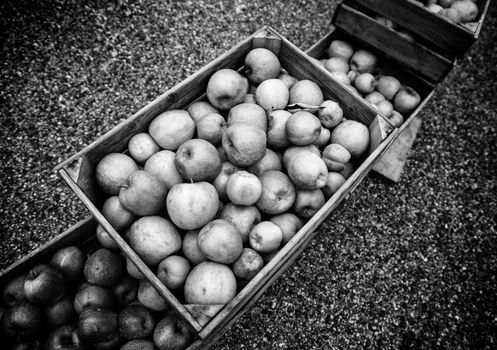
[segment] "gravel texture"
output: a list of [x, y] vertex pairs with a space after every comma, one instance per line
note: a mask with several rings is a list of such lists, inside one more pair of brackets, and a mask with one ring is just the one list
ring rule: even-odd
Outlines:
[[[497, 160], [497, 65], [497, 8], [493, 3], [478, 41], [441, 85], [421, 114], [424, 122], [400, 184], [394, 185], [376, 176], [368, 177], [344, 204], [319, 228], [317, 236], [297, 261], [217, 343], [215, 349], [320, 349], [324, 348], [433, 349], [497, 349]], [[0, 269], [5, 267], [87, 215], [86, 210], [53, 171], [53, 167], [128, 117], [155, 97], [182, 80], [265, 24], [270, 25], [304, 50], [326, 33], [337, 1], [95, 1], [59, 0], [45, 1], [9, 0], [0, 3], [0, 159], [1, 164], [0, 201]]]

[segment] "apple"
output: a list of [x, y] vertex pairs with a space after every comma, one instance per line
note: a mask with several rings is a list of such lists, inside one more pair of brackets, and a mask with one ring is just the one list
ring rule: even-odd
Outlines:
[[118, 330], [118, 315], [114, 312], [110, 310], [97, 308], [88, 308], [83, 310], [79, 316], [78, 328], [81, 339], [86, 343], [93, 345], [110, 340]]
[[383, 96], [380, 92], [376, 91], [374, 91], [365, 96], [365, 98], [369, 103], [374, 105], [381, 101], [385, 100], [385, 96]]
[[138, 166], [132, 158], [122, 153], [110, 153], [103, 157], [98, 163], [95, 170], [95, 175], [97, 183], [102, 191], [109, 195], [118, 195], [122, 185], [126, 185], [128, 177], [134, 172], [138, 170]]
[[233, 263], [232, 268], [233, 274], [239, 279], [245, 280], [247, 281], [252, 279], [264, 266], [264, 262], [262, 258], [259, 253], [254, 250], [250, 248], [243, 248], [242, 253], [238, 259]]
[[[122, 206], [118, 196], [112, 196], [107, 198], [102, 207], [101, 211], [104, 216], [114, 228], [118, 231], [125, 229], [130, 226], [135, 219], [135, 215]], [[130, 177], [136, 176], [134, 172]]]
[[145, 340], [139, 339], [141, 340], [133, 340], [126, 343], [122, 346], [120, 350], [155, 350], [155, 347], [153, 342], [149, 340]]
[[44, 264], [40, 264], [33, 267], [26, 276], [24, 284], [24, 292], [27, 300], [38, 305], [49, 305], [55, 303], [64, 295], [65, 289], [65, 282], [62, 273], [49, 265]]
[[216, 146], [221, 144], [222, 135], [226, 128], [227, 124], [224, 118], [221, 114], [217, 113], [210, 113], [201, 118], [196, 124], [197, 132], [197, 138], [205, 140]]
[[38, 306], [33, 304], [26, 300], [19, 300], [5, 310], [0, 320], [0, 328], [5, 336], [11, 339], [28, 339], [34, 336], [43, 326], [43, 310]]
[[160, 151], [160, 147], [148, 133], [142, 132], [144, 133], [139, 133], [131, 137], [128, 143], [128, 150], [131, 157], [139, 164], [145, 163], [148, 158], [157, 152]]
[[322, 107], [318, 112], [318, 117], [322, 126], [326, 128], [333, 128], [337, 126], [341, 122], [343, 118], [343, 110], [337, 102], [329, 100], [326, 100], [319, 106]]
[[450, 8], [459, 11], [461, 15], [461, 22], [464, 23], [476, 21], [478, 17], [479, 11], [477, 4], [469, 0], [465, 0], [463, 1], [457, 1], [452, 4]]
[[221, 110], [229, 110], [234, 106], [243, 102], [249, 87], [248, 80], [237, 72], [231, 69], [222, 69], [215, 72], [209, 79], [207, 87], [207, 97], [210, 103], [215, 107]]
[[163, 112], [153, 119], [150, 124], [148, 130], [150, 135], [159, 146], [164, 149], [174, 151], [184, 142], [192, 138], [195, 132], [195, 124], [189, 113], [184, 110], [175, 109]]
[[75, 325], [71, 325], [63, 325], [53, 330], [48, 336], [45, 342], [44, 349], [49, 350], [83, 350], [87, 348], [80, 337], [78, 329]]
[[227, 203], [221, 212], [219, 218], [225, 220], [232, 224], [236, 227], [242, 238], [242, 242], [246, 245], [248, 242], [248, 237], [249, 233], [253, 226], [261, 221], [261, 215], [257, 207], [253, 206], [242, 206], [236, 205], [232, 203]]
[[368, 94], [374, 91], [376, 85], [376, 81], [374, 76], [370, 73], [362, 73], [357, 76], [357, 77], [354, 82], [354, 85], [358, 92], [362, 93], [363, 94]]
[[346, 163], [345, 162], [344, 169], [339, 172], [345, 179], [347, 179], [352, 175], [355, 170], [355, 168], [354, 164], [350, 161]]
[[276, 78], [279, 76], [281, 69], [281, 65], [277, 56], [271, 51], [265, 48], [255, 48], [250, 51], [245, 57], [244, 64], [245, 62], [245, 71], [246, 75], [251, 83], [255, 84], [259, 84], [268, 79]]
[[233, 164], [238, 166], [245, 167], [252, 165], [264, 157], [266, 150], [266, 133], [259, 128], [248, 124], [238, 123], [229, 126], [223, 136], [222, 141], [223, 147], [226, 152], [228, 160]]
[[421, 99], [419, 94], [412, 88], [407, 86], [403, 86], [395, 96], [394, 101], [394, 105], [395, 109], [403, 115], [407, 115], [413, 111], [419, 104]]
[[332, 57], [325, 61], [324, 66], [327, 70], [333, 73], [334, 72], [340, 72], [347, 73], [349, 70], [349, 65], [347, 60], [342, 57]]
[[451, 8], [445, 8], [439, 12], [439, 15], [445, 17], [451, 21], [455, 23], [461, 23], [462, 21], [462, 14], [457, 9]]
[[350, 66], [351, 70], [360, 73], [372, 73], [376, 65], [377, 61], [377, 57], [372, 53], [366, 50], [356, 50], [350, 60]]
[[281, 73], [280, 75], [279, 73], [278, 79], [279, 79], [284, 82], [287, 87], [288, 91], [298, 80], [298, 79], [291, 75], [286, 73]]
[[309, 152], [301, 152], [293, 157], [289, 162], [287, 168], [288, 175], [294, 184], [301, 189], [314, 190], [324, 187], [328, 171], [326, 164], [320, 157], [313, 153]]
[[182, 247], [182, 253], [188, 260], [192, 265], [196, 265], [208, 259], [200, 249], [198, 245], [198, 239], [197, 241], [199, 230], [191, 230], [186, 232], [183, 238]]
[[310, 152], [319, 156], [321, 156], [321, 153], [317, 147], [316, 145], [310, 144], [311, 145], [301, 146], [294, 146], [288, 147], [285, 151], [283, 155], [283, 164], [285, 168], [289, 166], [288, 165], [291, 159], [296, 155], [303, 152]]
[[279, 248], [281, 244], [283, 237], [282, 231], [279, 226], [270, 221], [262, 221], [253, 227], [249, 235], [249, 241], [250, 245], [255, 251], [263, 253], [267, 253], [275, 250]]
[[145, 277], [135, 264], [128, 258], [126, 258], [126, 270], [129, 276], [130, 276], [135, 279], [140, 280], [145, 278]]
[[219, 113], [219, 110], [212, 105], [212, 104], [207, 101], [197, 101], [192, 103], [192, 104], [188, 106], [187, 110], [190, 116], [193, 120], [195, 124], [204, 116], [208, 114], [215, 113]]
[[245, 96], [243, 103], [247, 103], [256, 104], [255, 93], [255, 92], [253, 93], [249, 93], [246, 95]]
[[333, 194], [337, 192], [340, 187], [344, 184], [346, 180], [344, 176], [341, 174], [337, 172], [329, 172], [326, 184], [322, 191], [326, 199], [329, 199]]
[[324, 205], [326, 201], [323, 193], [320, 189], [312, 190], [304, 190], [298, 189], [296, 195], [296, 197], [293, 209], [297, 215], [306, 219], [310, 218], [315, 215], [318, 210]]
[[393, 110], [391, 116], [390, 114], [389, 120], [393, 123], [395, 127], [399, 127], [403, 124], [404, 120], [404, 118], [402, 115], [402, 114], [395, 110]]
[[314, 82], [310, 80], [300, 80], [292, 86], [290, 90], [289, 97], [289, 104], [293, 104], [297, 103], [310, 105], [315, 106], [319, 106], [323, 103], [324, 99], [323, 94], [319, 86]]
[[426, 6], [426, 9], [431, 12], [437, 14], [443, 10], [443, 7], [437, 4], [433, 3], [434, 4], [428, 4], [430, 5]]
[[175, 152], [168, 150], [163, 150], [158, 152], [153, 155], [146, 161], [144, 166], [144, 170], [156, 176], [160, 181], [164, 183], [167, 190], [171, 188], [176, 184], [183, 182], [183, 178], [176, 168], [174, 162], [175, 156]]
[[267, 141], [268, 147], [279, 149], [287, 147], [290, 143], [287, 136], [286, 129], [286, 124], [288, 120], [292, 114], [290, 112], [283, 110], [275, 110], [268, 113], [268, 122]]
[[[376, 86], [377, 91], [383, 95], [387, 100], [392, 100], [399, 90], [401, 86], [401, 85], [400, 81], [396, 78], [391, 76], [381, 76], [378, 80]], [[378, 100], [376, 103], [379, 102]]]
[[255, 175], [246, 171], [237, 171], [230, 176], [227, 183], [226, 188], [226, 193], [231, 202], [237, 205], [243, 205], [247, 206], [255, 204], [259, 198], [261, 194], [262, 190], [262, 186], [259, 178]]
[[303, 226], [303, 223], [301, 219], [292, 213], [287, 212], [271, 217], [270, 221], [279, 227], [282, 232], [282, 244], [286, 244]]
[[336, 80], [341, 83], [348, 86], [351, 85], [351, 82], [349, 77], [348, 74], [341, 71], [333, 71], [335, 72], [331, 72], [331, 76]]
[[107, 249], [102, 248], [97, 250], [88, 257], [84, 267], [84, 276], [89, 283], [107, 287], [117, 284], [123, 275], [124, 269], [122, 260], [120, 255], [114, 253]]
[[333, 40], [330, 44], [327, 50], [327, 53], [330, 58], [333, 57], [341, 57], [345, 59], [347, 61], [351, 58], [354, 52], [354, 50], [352, 46], [347, 42], [342, 40]]
[[98, 225], [96, 231], [96, 235], [98, 243], [104, 248], [115, 251], [121, 250], [117, 244], [101, 225]]
[[229, 112], [227, 125], [229, 126], [236, 123], [246, 123], [258, 127], [265, 132], [267, 131], [267, 119], [265, 110], [257, 104], [247, 103], [243, 103], [233, 107]]
[[197, 238], [200, 251], [209, 259], [215, 262], [226, 264], [232, 264], [240, 255], [243, 249], [242, 236], [234, 224], [222, 219], [217, 219], [210, 222], [201, 229]]
[[384, 116], [388, 118], [392, 115], [393, 110], [393, 106], [391, 102], [386, 100], [384, 100], [377, 103], [376, 106], [379, 112]]
[[258, 105], [262, 107], [265, 111], [270, 112], [270, 111], [284, 109], [288, 103], [289, 99], [289, 91], [287, 86], [282, 80], [278, 79], [269, 79], [262, 82], [257, 88], [255, 95], [256, 101]]
[[275, 171], [271, 170], [264, 172], [260, 178], [262, 186], [262, 192], [261, 196], [257, 202], [256, 205], [259, 210], [264, 213], [273, 215], [283, 213], [293, 206], [295, 198], [295, 188], [289, 177], [281, 171]]
[[166, 300], [162, 297], [151, 283], [147, 279], [143, 279], [139, 281], [138, 298], [139, 302], [144, 306], [151, 310], [159, 312], [168, 310], [170, 307]]
[[135, 221], [131, 227], [130, 240], [129, 244], [134, 251], [138, 254], [147, 265], [151, 266], [155, 266], [168, 256], [173, 254], [181, 249], [181, 237], [177, 229], [171, 222], [164, 218], [159, 216], [146, 216]]
[[66, 280], [72, 282], [77, 281], [81, 277], [86, 259], [86, 255], [84, 253], [79, 247], [73, 246], [67, 246], [56, 251], [52, 256], [49, 263], [63, 274]]
[[312, 143], [318, 147], [321, 147], [325, 145], [329, 142], [331, 135], [331, 133], [329, 129], [328, 128], [322, 127], [321, 130], [319, 137]]
[[184, 288], [185, 299], [186, 303], [191, 304], [215, 305], [226, 304], [235, 297], [237, 288], [236, 279], [230, 268], [226, 265], [210, 261], [206, 261], [199, 264], [192, 269], [186, 280]]
[[300, 146], [311, 144], [318, 139], [321, 132], [321, 123], [319, 119], [314, 115], [309, 112], [305, 111], [298, 111], [291, 115], [288, 119], [285, 126], [288, 139], [292, 144]]
[[210, 181], [214, 180], [221, 170], [221, 159], [219, 154], [214, 145], [207, 141], [202, 139], [192, 139], [183, 143], [178, 149], [176, 153], [174, 162], [177, 169], [184, 179], [190, 182]]
[[170, 314], [164, 317], [157, 325], [153, 334], [153, 341], [156, 347], [160, 350], [182, 350], [187, 348], [193, 340], [194, 336], [187, 326], [174, 315]]
[[155, 325], [155, 321], [153, 313], [144, 306], [138, 303], [127, 306], [119, 313], [118, 322], [119, 334], [126, 339], [139, 339], [147, 337], [153, 333]]
[[352, 159], [358, 158], [368, 150], [370, 141], [369, 129], [362, 123], [352, 120], [346, 120], [338, 125], [332, 132], [330, 142], [342, 145], [351, 155]]
[[227, 201], [228, 199], [226, 192], [226, 186], [229, 179], [232, 174], [237, 171], [242, 170], [242, 168], [236, 166], [227, 161], [226, 161], [221, 164], [221, 170], [215, 179], [214, 178], [213, 184], [219, 196], [219, 199], [223, 201]]
[[127, 275], [125, 275], [118, 284], [114, 285], [112, 290], [114, 294], [117, 304], [122, 307], [126, 306], [136, 299], [138, 290], [138, 284], [137, 280]]
[[248, 167], [247, 171], [254, 174], [259, 178], [265, 171], [272, 170], [276, 170], [280, 171], [282, 168], [282, 156], [275, 152], [270, 149], [266, 149], [266, 155], [261, 159], [254, 164]]
[[213, 219], [218, 212], [219, 204], [219, 198], [216, 190], [214, 186], [207, 182], [199, 182], [195, 183], [189, 183], [177, 184], [170, 190], [166, 200], [167, 211], [173, 223], [181, 229], [186, 230], [192, 230], [200, 228]]
[[326, 165], [329, 171], [342, 171], [345, 167], [345, 163], [349, 162], [351, 158], [351, 154], [346, 148], [339, 144], [334, 143], [328, 145], [323, 151], [322, 158]]
[[190, 265], [189, 261], [185, 258], [181, 256], [177, 255], [171, 255], [160, 262], [158, 266], [157, 272], [157, 276], [164, 284], [168, 289], [176, 289], [183, 285], [190, 270]]
[[76, 319], [77, 315], [74, 308], [73, 303], [72, 296], [66, 295], [56, 303], [49, 306], [45, 307], [44, 312], [44, 316], [45, 324], [49, 329], [53, 329], [63, 325], [71, 323]]
[[167, 189], [164, 183], [160, 181], [158, 177], [144, 170], [137, 170], [129, 176], [127, 184], [121, 188], [119, 195], [119, 200], [122, 206], [129, 211], [139, 216], [152, 215], [158, 213], [163, 207], [165, 198], [167, 193]]
[[9, 306], [13, 305], [17, 301], [25, 299], [26, 297], [24, 290], [24, 284], [26, 280], [26, 275], [22, 275], [15, 278], [8, 282], [4, 289], [2, 294], [5, 305]]

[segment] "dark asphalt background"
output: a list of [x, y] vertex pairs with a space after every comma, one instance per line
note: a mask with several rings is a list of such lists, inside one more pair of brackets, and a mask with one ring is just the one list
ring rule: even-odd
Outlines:
[[[497, 349], [497, 186], [497, 119], [497, 7], [492, 3], [479, 40], [438, 88], [437, 92], [421, 114], [424, 120], [401, 183], [394, 185], [376, 176], [369, 176], [346, 203], [320, 227], [318, 235], [298, 260], [226, 334], [217, 344], [216, 349], [320, 349], [324, 348], [427, 349]], [[179, 82], [265, 24], [270, 25], [304, 50], [326, 33], [337, 1], [76, 1], [11, 1], [0, 3], [0, 231], [1, 237], [0, 268], [4, 268], [87, 215], [86, 210], [53, 171], [53, 167], [121, 122], [158, 95]]]

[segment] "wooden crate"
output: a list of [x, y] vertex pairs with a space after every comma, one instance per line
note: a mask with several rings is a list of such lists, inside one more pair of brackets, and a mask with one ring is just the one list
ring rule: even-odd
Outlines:
[[103, 156], [112, 152], [125, 152], [129, 140], [133, 135], [147, 130], [149, 123], [159, 114], [170, 109], [186, 108], [190, 104], [204, 96], [208, 80], [215, 71], [224, 68], [241, 69], [245, 55], [253, 48], [264, 47], [273, 51], [279, 58], [283, 68], [299, 79], [309, 79], [315, 81], [321, 88], [326, 98], [338, 101], [342, 107], [347, 118], [357, 120], [367, 125], [374, 131], [382, 117], [364, 100], [359, 98], [334, 80], [327, 74], [323, 74], [323, 69], [312, 59], [271, 28], [264, 27], [206, 66], [199, 71], [165, 93], [99, 139], [58, 166], [57, 170], [69, 186], [87, 207], [95, 218], [115, 241], [126, 255], [155, 287], [161, 296], [165, 298], [177, 314], [197, 334], [197, 340], [191, 345], [190, 349], [206, 348], [214, 343], [232, 323], [236, 321], [283, 272], [296, 258], [312, 238], [316, 229], [323, 221], [362, 180], [368, 173], [379, 158], [387, 149], [398, 134], [398, 129], [394, 128], [389, 134], [377, 133], [376, 146], [346, 182], [303, 227], [235, 297], [232, 301], [208, 314], [208, 319], [196, 319], [192, 314], [193, 306], [183, 305], [160, 281], [157, 277], [122, 238], [103, 216], [100, 210], [105, 197], [98, 188], [93, 173], [96, 165]]
[[453, 22], [444, 17], [429, 11], [424, 7], [412, 0], [356, 0], [345, 2], [350, 3], [355, 2], [372, 11], [391, 20], [401, 26], [440, 49], [439, 52], [448, 57], [462, 57], [477, 39], [480, 33], [482, 25], [490, 4], [490, 0], [476, 0], [479, 10], [479, 14], [477, 22], [475, 26], [470, 28]]

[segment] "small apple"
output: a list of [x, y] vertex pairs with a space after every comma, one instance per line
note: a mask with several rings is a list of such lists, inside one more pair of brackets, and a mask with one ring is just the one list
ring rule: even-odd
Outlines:
[[267, 141], [268, 147], [280, 149], [287, 147], [290, 143], [287, 136], [286, 129], [286, 124], [288, 120], [292, 114], [290, 112], [283, 110], [275, 110], [268, 113], [268, 122]]
[[310, 105], [313, 106], [319, 106], [323, 103], [324, 99], [323, 94], [319, 86], [314, 82], [310, 80], [300, 80], [292, 86], [290, 90], [289, 97], [289, 104], [293, 104], [297, 103]]
[[250, 173], [254, 174], [259, 177], [266, 171], [271, 170], [275, 170], [282, 171], [282, 156], [275, 152], [270, 149], [266, 149], [266, 155], [261, 159], [254, 164], [248, 167], [247, 169]]
[[290, 161], [294, 156], [303, 152], [310, 152], [315, 154], [320, 157], [321, 153], [317, 147], [316, 145], [310, 144], [311, 145], [301, 146], [294, 146], [288, 147], [285, 151], [283, 155], [283, 164], [285, 168], [287, 168]]
[[15, 278], [10, 281], [5, 287], [2, 294], [5, 305], [9, 306], [13, 305], [17, 301], [25, 299], [26, 297], [24, 290], [24, 284], [26, 280], [26, 275], [22, 275]]
[[[112, 196], [107, 198], [102, 207], [101, 211], [104, 216], [114, 228], [118, 231], [123, 230], [130, 226], [135, 219], [135, 215], [130, 211], [123, 207], [119, 199], [119, 196]], [[130, 177], [132, 176], [136, 176], [134, 172]]]
[[319, 106], [322, 107], [318, 112], [318, 117], [320, 121], [322, 126], [326, 128], [333, 128], [337, 126], [341, 122], [343, 118], [343, 110], [337, 102], [329, 100], [326, 100]]
[[362, 123], [352, 120], [346, 120], [338, 125], [332, 132], [330, 142], [333, 143], [337, 143], [343, 146], [350, 153], [352, 158], [358, 158], [368, 150], [370, 141], [369, 129]]
[[49, 306], [45, 307], [44, 312], [44, 317], [46, 326], [50, 329], [53, 329], [66, 324], [72, 323], [77, 317], [73, 304], [72, 296], [66, 295], [56, 303]]
[[391, 116], [390, 114], [389, 120], [393, 123], [395, 127], [399, 127], [403, 124], [404, 120], [404, 118], [402, 115], [402, 114], [395, 110], [393, 110]]
[[234, 172], [242, 170], [242, 168], [236, 166], [227, 161], [226, 161], [221, 164], [221, 170], [215, 179], [214, 178], [213, 185], [218, 193], [220, 201], [227, 201], [228, 199], [226, 192], [226, 186], [230, 177]]
[[136, 299], [138, 290], [138, 284], [137, 280], [127, 275], [125, 275], [118, 284], [117, 284], [112, 288], [117, 304], [122, 307], [126, 306]]
[[137, 170], [129, 176], [127, 185], [123, 186], [119, 194], [119, 200], [122, 206], [130, 212], [139, 216], [152, 215], [158, 213], [163, 207], [167, 192], [165, 184], [160, 181], [158, 177], [144, 170]]
[[190, 265], [189, 261], [185, 258], [181, 256], [177, 255], [171, 255], [166, 258], [159, 263], [157, 271], [157, 276], [164, 284], [168, 289], [176, 289], [183, 285], [190, 270]]
[[214, 262], [207, 261], [199, 264], [192, 269], [186, 280], [184, 289], [185, 299], [186, 303], [191, 304], [215, 305], [222, 304], [226, 304], [235, 297], [237, 288], [236, 279], [230, 268], [226, 265]]
[[160, 147], [148, 133], [143, 132], [132, 136], [128, 143], [128, 150], [132, 158], [139, 164], [145, 163], [147, 159], [155, 153], [160, 151]]
[[270, 221], [262, 221], [253, 227], [249, 235], [249, 241], [250, 245], [255, 251], [263, 253], [267, 253], [275, 250], [279, 248], [281, 244], [283, 237], [282, 231], [279, 226]]
[[118, 195], [122, 185], [126, 185], [128, 177], [135, 171], [138, 170], [138, 166], [132, 158], [122, 153], [110, 153], [103, 157], [98, 163], [95, 170], [95, 175], [97, 183], [102, 191], [109, 195]]
[[156, 153], [149, 158], [146, 162], [144, 166], [144, 170], [154, 175], [161, 181], [165, 184], [167, 190], [171, 189], [175, 184], [182, 183], [183, 179], [181, 175], [176, 168], [174, 162], [175, 156], [175, 152], [168, 150], [163, 150]]
[[128, 306], [121, 311], [118, 316], [119, 334], [126, 339], [139, 339], [147, 337], [153, 333], [155, 325], [155, 321], [153, 313], [144, 306], [137, 303]]
[[0, 328], [5, 336], [11, 339], [28, 339], [34, 336], [43, 326], [43, 310], [38, 306], [33, 304], [26, 300], [19, 300], [5, 310], [0, 321]]
[[187, 109], [188, 112], [195, 123], [195, 124], [204, 116], [208, 114], [215, 113], [219, 113], [219, 110], [212, 105], [212, 104], [207, 101], [196, 101], [198, 102], [193, 102]]
[[281, 73], [278, 77], [278, 79], [282, 80], [285, 84], [287, 86], [288, 90], [298, 81], [298, 79], [289, 74], [285, 73]]
[[284, 109], [288, 103], [289, 97], [289, 91], [286, 84], [282, 80], [278, 79], [269, 79], [262, 82], [257, 88], [255, 95], [256, 101], [258, 105], [262, 107], [265, 111], [270, 112], [276, 110]]
[[155, 347], [153, 342], [149, 340], [145, 340], [139, 339], [141, 340], [133, 340], [126, 343], [122, 346], [120, 350], [155, 350]]
[[[378, 80], [376, 86], [377, 91], [383, 95], [387, 100], [392, 100], [399, 90], [401, 86], [401, 85], [400, 81], [396, 78], [391, 76], [381, 76]], [[376, 101], [375, 103], [379, 102], [380, 101]]]
[[218, 113], [210, 113], [201, 118], [196, 124], [197, 132], [197, 138], [205, 140], [216, 146], [221, 144], [222, 135], [225, 130], [227, 125], [226, 121], [222, 115]]
[[297, 215], [306, 219], [310, 218], [315, 215], [318, 210], [324, 205], [326, 201], [323, 193], [320, 189], [312, 190], [301, 190], [297, 190], [296, 198], [293, 209]]
[[291, 115], [288, 119], [285, 127], [287, 136], [289, 141], [294, 145], [302, 146], [310, 144], [317, 140], [321, 132], [321, 123], [319, 119], [314, 115], [309, 112], [305, 111], [298, 111]]
[[227, 183], [226, 188], [227, 197], [229, 198], [231, 202], [237, 205], [243, 205], [247, 206], [255, 204], [259, 198], [261, 194], [262, 190], [262, 186], [260, 181], [257, 176], [246, 171], [237, 171], [230, 176]]
[[250, 82], [254, 84], [259, 84], [268, 79], [276, 78], [279, 76], [281, 69], [281, 65], [277, 56], [271, 51], [265, 48], [255, 48], [250, 51], [245, 57], [245, 72]]
[[139, 302], [144, 306], [151, 310], [159, 312], [168, 310], [170, 307], [166, 300], [162, 297], [151, 283], [148, 280], [144, 279], [139, 281], [138, 298]]
[[110, 310], [97, 308], [87, 308], [80, 314], [78, 323], [79, 335], [84, 342], [93, 345], [110, 340], [118, 330], [118, 315], [114, 312]]
[[130, 240], [129, 244], [134, 251], [138, 254], [147, 265], [153, 266], [157, 265], [168, 256], [173, 254], [181, 249], [181, 237], [177, 229], [171, 222], [164, 218], [159, 216], [146, 216], [135, 221], [131, 227]]
[[250, 248], [243, 248], [242, 253], [238, 259], [233, 263], [232, 268], [234, 275], [239, 279], [245, 280], [247, 281], [252, 279], [264, 266], [264, 262], [262, 258], [259, 253], [254, 250]]
[[244, 206], [236, 205], [232, 203], [227, 203], [222, 210], [219, 216], [220, 218], [229, 222], [235, 226], [242, 237], [242, 241], [244, 245], [248, 244], [248, 237], [249, 233], [253, 226], [261, 221], [261, 215], [257, 207], [253, 206]]
[[226, 152], [228, 159], [232, 164], [243, 167], [249, 166], [255, 163], [264, 157], [266, 150], [266, 133], [259, 128], [248, 124], [238, 123], [229, 126], [223, 136], [222, 141], [223, 147]]
[[352, 56], [354, 52], [353, 46], [348, 43], [348, 42], [341, 40], [333, 40], [330, 44], [329, 48], [327, 49], [327, 53], [330, 58], [333, 57], [341, 57], [348, 61]]
[[403, 86], [395, 96], [394, 101], [394, 105], [395, 109], [403, 115], [407, 115], [413, 111], [419, 104], [421, 99], [419, 94], [412, 88], [407, 86]]
[[225, 220], [221, 219], [217, 219], [210, 222], [201, 229], [197, 238], [200, 251], [209, 259], [215, 262], [226, 264], [232, 264], [240, 255], [243, 248], [242, 238], [236, 226]]
[[384, 116], [388, 118], [392, 115], [393, 110], [393, 106], [391, 102], [386, 100], [384, 100], [377, 103], [376, 106], [379, 112]]
[[362, 93], [363, 94], [368, 94], [374, 91], [376, 85], [376, 81], [374, 76], [370, 73], [362, 73], [357, 76], [357, 77], [354, 82], [354, 85], [358, 92]]
[[287, 212], [271, 217], [270, 221], [275, 224], [281, 229], [282, 233], [282, 244], [286, 244], [298, 231], [302, 228], [303, 224], [302, 220], [292, 213]]
[[152, 120], [149, 126], [149, 133], [156, 143], [163, 149], [174, 151], [183, 143], [193, 137], [195, 130], [195, 124], [189, 113], [184, 110], [169, 110], [160, 114]]
[[192, 265], [196, 265], [204, 261], [208, 259], [200, 249], [198, 245], [198, 239], [197, 241], [199, 230], [192, 230], [186, 232], [183, 238], [182, 247], [182, 253], [188, 260]]
[[289, 177], [284, 172], [271, 170], [264, 172], [260, 178], [262, 186], [262, 191], [261, 196], [257, 202], [256, 205], [259, 210], [264, 213], [273, 215], [285, 212], [293, 205], [295, 198], [295, 188]]
[[339, 144], [334, 143], [328, 145], [323, 151], [322, 158], [326, 165], [329, 171], [340, 171], [344, 169], [346, 163], [350, 161], [351, 155], [346, 148]]
[[324, 63], [324, 67], [329, 71], [333, 73], [334, 72], [340, 72], [347, 73], [349, 70], [349, 65], [347, 60], [342, 57], [331, 57]]
[[178, 149], [176, 153], [174, 162], [177, 169], [184, 179], [190, 182], [210, 181], [214, 180], [221, 170], [221, 159], [219, 154], [214, 145], [207, 141], [202, 139], [192, 139], [183, 143]]
[[167, 211], [173, 223], [181, 229], [186, 230], [192, 230], [200, 228], [213, 219], [218, 212], [219, 204], [219, 198], [216, 190], [214, 186], [207, 182], [199, 182], [195, 183], [189, 183], [177, 184], [170, 190], [166, 200]]
[[44, 264], [40, 264], [33, 267], [27, 274], [24, 284], [24, 292], [28, 301], [38, 305], [49, 305], [55, 303], [64, 295], [65, 289], [65, 282], [62, 273], [49, 265]]
[[242, 103], [231, 108], [229, 112], [228, 117], [227, 125], [229, 126], [235, 123], [247, 123], [258, 127], [265, 132], [267, 131], [267, 119], [265, 110], [260, 106], [256, 104], [248, 103]]
[[376, 65], [377, 61], [377, 57], [372, 53], [366, 50], [356, 50], [350, 60], [350, 66], [351, 70], [360, 73], [372, 73]]
[[78, 280], [81, 277], [86, 259], [86, 255], [84, 253], [79, 247], [73, 246], [68, 246], [58, 250], [58, 251], [53, 254], [50, 260], [50, 265], [61, 271], [67, 281], [73, 282]]
[[156, 347], [160, 350], [182, 350], [187, 348], [193, 340], [194, 337], [188, 327], [173, 314], [169, 314], [162, 319], [157, 325], [153, 334], [153, 341]]
[[44, 349], [49, 350], [83, 350], [87, 348], [86, 344], [84, 344], [79, 335], [78, 328], [74, 325], [62, 325], [51, 332], [46, 339]]
[[287, 168], [288, 175], [294, 184], [301, 189], [313, 190], [321, 188], [325, 186], [328, 170], [326, 164], [320, 157], [313, 153], [309, 152], [301, 152], [293, 157], [289, 162]]
[[326, 199], [329, 199], [332, 195], [336, 193], [340, 187], [344, 184], [346, 180], [343, 175], [337, 172], [329, 172], [326, 184], [322, 191]]
[[105, 287], [117, 284], [123, 275], [124, 270], [123, 263], [121, 259], [121, 256], [106, 249], [102, 248], [97, 250], [88, 257], [84, 267], [84, 276], [88, 282]]
[[221, 110], [228, 110], [234, 106], [243, 102], [246, 94], [247, 94], [249, 85], [248, 80], [237, 72], [231, 69], [220, 69], [213, 74], [208, 81], [207, 90], [207, 97], [210, 103], [215, 107]]

